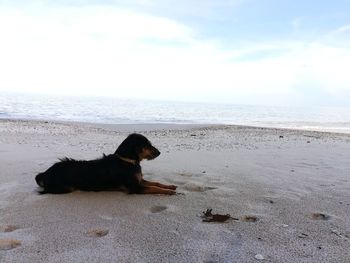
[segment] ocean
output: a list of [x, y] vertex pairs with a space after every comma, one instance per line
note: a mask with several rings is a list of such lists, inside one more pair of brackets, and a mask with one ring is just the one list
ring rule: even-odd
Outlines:
[[219, 104], [211, 103], [198, 103], [125, 99], [106, 97], [78, 97], [0, 93], [0, 119], [24, 119], [70, 121], [110, 124], [131, 124], [150, 123], [155, 124], [159, 123], [174, 124], [227, 124], [282, 128], [302, 129], [311, 130], [350, 133], [350, 108], [326, 107], [285, 107]]

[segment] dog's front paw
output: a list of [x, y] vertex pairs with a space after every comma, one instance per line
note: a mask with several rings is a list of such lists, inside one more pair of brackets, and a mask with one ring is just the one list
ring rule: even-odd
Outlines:
[[175, 185], [168, 185], [167, 188], [172, 190], [176, 190], [177, 188], [177, 186]]

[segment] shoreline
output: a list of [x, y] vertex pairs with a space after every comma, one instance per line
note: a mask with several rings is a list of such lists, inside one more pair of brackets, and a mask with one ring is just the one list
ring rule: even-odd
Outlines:
[[129, 131], [140, 132], [144, 131], [175, 130], [183, 130], [203, 128], [218, 128], [229, 127], [245, 129], [244, 128], [263, 130], [287, 131], [294, 132], [305, 132], [327, 134], [342, 135], [346, 136], [350, 135], [350, 131], [342, 132], [334, 130], [321, 130], [313, 129], [291, 128], [276, 127], [260, 126], [249, 125], [231, 124], [196, 124], [174, 123], [138, 123], [124, 124], [122, 123], [118, 124], [98, 123], [77, 121], [73, 121], [41, 119], [32, 119], [0, 118], [0, 122], [10, 122], [47, 124], [51, 124], [72, 125], [81, 126], [104, 129], [106, 130]]
[[[350, 241], [350, 186], [348, 154], [350, 150], [350, 135], [320, 132], [235, 126], [196, 127], [182, 126], [126, 126], [100, 127], [89, 124], [41, 121], [0, 120], [0, 262], [144, 262], [257, 262], [257, 258], [264, 258], [263, 262], [347, 262], [350, 257], [349, 247]], [[150, 195], [129, 195], [119, 192], [77, 192], [61, 195], [37, 195], [34, 175], [45, 170], [60, 158], [65, 156], [83, 160], [99, 158], [104, 153], [113, 153], [123, 139], [138, 128], [162, 153], [156, 160], [141, 162], [145, 179], [178, 186], [179, 195], [172, 196]], [[237, 219], [222, 223], [202, 223], [201, 213], [209, 208], [213, 208], [213, 213], [228, 214]]]

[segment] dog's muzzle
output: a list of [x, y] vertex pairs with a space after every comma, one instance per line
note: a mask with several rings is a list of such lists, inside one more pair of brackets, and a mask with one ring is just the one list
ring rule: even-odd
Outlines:
[[161, 153], [160, 152], [158, 149], [154, 148], [153, 152], [154, 158], [158, 157]]

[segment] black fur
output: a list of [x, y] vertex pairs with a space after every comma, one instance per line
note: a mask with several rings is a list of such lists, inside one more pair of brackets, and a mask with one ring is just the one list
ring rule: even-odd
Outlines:
[[[49, 193], [58, 194], [71, 192], [75, 190], [93, 191], [116, 190], [121, 187], [127, 188], [129, 193], [142, 193], [143, 189], [142, 180], [142, 173], [140, 163], [141, 159], [154, 159], [161, 153], [151, 144], [147, 138], [139, 134], [130, 134], [119, 146], [114, 154], [106, 155], [99, 159], [86, 161], [67, 158], [62, 159], [56, 163], [43, 173], [39, 173], [35, 178], [38, 185], [43, 188], [40, 194]], [[132, 159], [136, 163], [130, 163], [122, 158]], [[145, 150], [147, 151], [148, 155], [145, 155]]]

